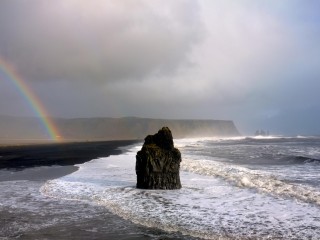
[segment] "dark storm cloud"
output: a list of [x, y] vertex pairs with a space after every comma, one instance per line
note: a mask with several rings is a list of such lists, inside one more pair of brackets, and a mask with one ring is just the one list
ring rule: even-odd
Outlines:
[[200, 38], [202, 29], [198, 13], [198, 7], [196, 1], [170, 1], [165, 4], [161, 1], [145, 1], [141, 0], [129, 1], [107, 1], [43, 0], [19, 1], [5, 0], [0, 2], [0, 54], [15, 65], [21, 74], [27, 79], [44, 81], [53, 79], [97, 81], [104, 82], [128, 79], [142, 79], [152, 74], [166, 75], [175, 72], [180, 65], [188, 63], [187, 56], [193, 46]]

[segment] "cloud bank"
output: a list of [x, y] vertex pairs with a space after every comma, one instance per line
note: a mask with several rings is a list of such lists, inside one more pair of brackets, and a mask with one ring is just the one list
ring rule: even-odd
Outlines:
[[[320, 71], [320, 26], [319, 1], [283, 0], [260, 1], [250, 0], [219, 0], [215, 1], [203, 0], [152, 1], [142, 0], [121, 1], [47, 0], [3, 0], [0, 4], [0, 55], [12, 63], [31, 86], [53, 115], [65, 117], [116, 116], [133, 116], [167, 118], [198, 118], [233, 119], [245, 131], [254, 132], [256, 128], [268, 128], [272, 131], [320, 133], [320, 129], [315, 122], [320, 119], [319, 107]], [[22, 101], [10, 94], [12, 101], [10, 108], [0, 104], [2, 112], [20, 112]], [[15, 91], [8, 88], [3, 92], [2, 96], [8, 96], [8, 91]], [[307, 128], [303, 123], [309, 123]]]

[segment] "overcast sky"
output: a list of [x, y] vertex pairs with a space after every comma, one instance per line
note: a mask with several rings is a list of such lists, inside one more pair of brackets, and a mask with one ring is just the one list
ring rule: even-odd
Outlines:
[[[50, 115], [58, 117], [115, 117], [132, 116], [158, 118], [217, 119], [233, 120], [241, 132], [251, 135], [258, 127], [275, 133], [296, 134], [320, 134], [320, 1], [312, 0], [155, 0], [0, 0], [0, 57], [14, 66], [19, 73], [46, 107]], [[0, 114], [29, 116], [33, 113], [12, 83], [2, 78], [0, 92]]]

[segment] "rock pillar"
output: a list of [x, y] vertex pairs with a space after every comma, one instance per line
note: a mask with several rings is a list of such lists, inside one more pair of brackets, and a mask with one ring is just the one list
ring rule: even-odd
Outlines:
[[172, 134], [168, 127], [164, 127], [154, 135], [148, 135], [145, 139], [144, 145], [141, 150], [136, 154], [136, 160], [137, 188], [146, 189], [180, 189], [181, 185], [179, 172], [181, 159], [181, 155], [180, 151], [176, 148], [174, 146]]

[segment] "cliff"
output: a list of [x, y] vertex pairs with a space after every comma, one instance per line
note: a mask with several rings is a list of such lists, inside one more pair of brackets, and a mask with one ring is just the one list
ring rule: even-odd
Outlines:
[[[163, 126], [168, 126], [175, 134], [175, 138], [196, 137], [206, 137], [219, 136], [223, 137], [230, 136], [236, 136], [240, 135], [233, 121], [215, 120], [176, 120], [156, 119], [129, 117], [124, 118], [83, 118], [65, 119], [61, 118], [53, 120], [60, 131], [65, 140], [74, 140], [78, 141], [87, 140], [113, 140], [136, 139], [144, 139], [145, 136], [155, 132]], [[42, 124], [39, 119], [35, 118], [0, 116], [0, 140], [11, 139], [44, 139], [48, 138], [47, 134]]]

